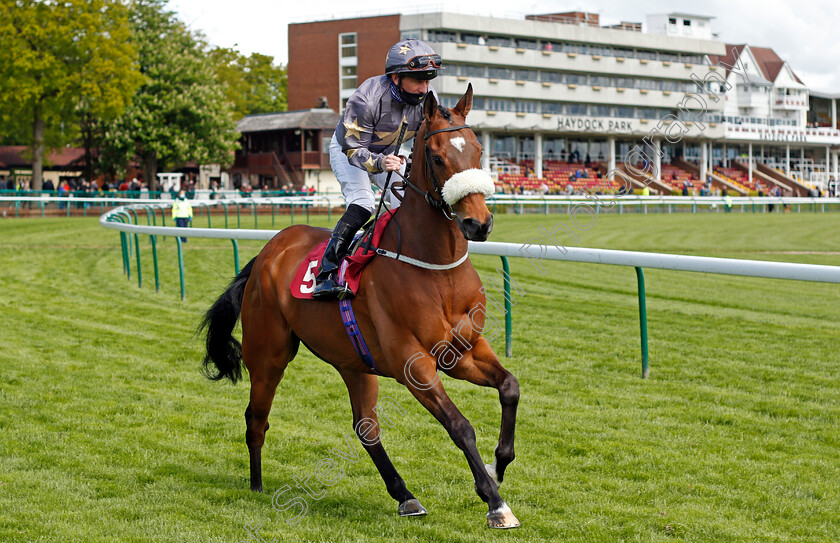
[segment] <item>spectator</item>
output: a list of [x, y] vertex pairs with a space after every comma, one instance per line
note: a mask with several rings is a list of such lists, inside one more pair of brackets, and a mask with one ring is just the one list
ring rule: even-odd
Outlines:
[[585, 168], [590, 168], [591, 164], [591, 158], [589, 154], [587, 153], [585, 156], [585, 162], [584, 164]]
[[[193, 212], [191, 204], [186, 198], [186, 190], [182, 187], [179, 191], [177, 197], [173, 203], [172, 210], [172, 217], [176, 222], [177, 227], [184, 228], [190, 227], [189, 226], [193, 216]], [[180, 237], [181, 241], [185, 243], [187, 242], [187, 237]]]
[[[67, 181], [60, 181], [57, 190], [57, 197], [68, 197], [69, 193], [69, 189]], [[64, 209], [65, 205], [62, 201], [58, 204], [59, 209]]]
[[48, 179], [46, 180], [45, 180], [42, 186], [42, 190], [44, 191], [53, 192], [55, 189], [53, 182], [49, 179]]

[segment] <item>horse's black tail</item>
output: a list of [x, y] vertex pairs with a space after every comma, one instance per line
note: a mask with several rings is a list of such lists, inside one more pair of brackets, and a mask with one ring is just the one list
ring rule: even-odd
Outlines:
[[240, 315], [242, 301], [246, 284], [250, 276], [255, 258], [244, 267], [232, 281], [229, 286], [205, 314], [198, 329], [199, 333], [206, 329], [206, 354], [204, 358], [202, 371], [206, 377], [212, 380], [220, 380], [228, 377], [234, 384], [241, 378], [242, 366], [241, 344], [232, 334]]

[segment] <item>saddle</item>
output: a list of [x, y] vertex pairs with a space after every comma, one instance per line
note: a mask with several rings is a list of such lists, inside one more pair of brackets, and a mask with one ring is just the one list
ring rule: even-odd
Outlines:
[[[398, 209], [394, 211], [386, 211], [375, 221], [371, 220], [366, 224], [361, 232], [355, 237], [348, 254], [343, 261], [339, 270], [339, 274], [355, 296], [360, 283], [362, 270], [376, 254], [376, 250], [386, 227], [393, 216], [397, 213]], [[299, 266], [290, 287], [291, 294], [297, 299], [312, 299], [312, 293], [315, 287], [315, 281], [320, 261], [329, 240], [325, 240], [314, 248], [303, 260]], [[370, 239], [370, 247], [365, 255], [364, 248], [368, 239]]]

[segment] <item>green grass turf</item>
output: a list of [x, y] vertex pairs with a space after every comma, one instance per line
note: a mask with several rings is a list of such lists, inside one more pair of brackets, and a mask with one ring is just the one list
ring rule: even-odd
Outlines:
[[[525, 260], [511, 259], [512, 274], [527, 294], [514, 293], [514, 358], [501, 360], [521, 381], [515, 460], [500, 491], [523, 525], [506, 533], [488, 531], [466, 462], [440, 425], [392, 380], [382, 380], [382, 394], [395, 398], [407, 412], [383, 430], [383, 441], [399, 472], [430, 513], [427, 517], [401, 519], [374, 466], [358, 444], [359, 462], [338, 461], [345, 475], [321, 500], [308, 499], [309, 511], [294, 527], [287, 522], [294, 513], [272, 509], [272, 492], [311, 474], [351, 430], [349, 401], [337, 373], [302, 349], [277, 392], [263, 456], [265, 494], [250, 493], [243, 417], [249, 386], [211, 383], [197, 373], [203, 345], [192, 333], [201, 314], [221, 292], [234, 272], [230, 241], [192, 240], [185, 246], [187, 301], [180, 302], [175, 244], [171, 238], [160, 244], [162, 292], [155, 294], [149, 240], [141, 238], [144, 286], [138, 290], [133, 258], [131, 282], [122, 273], [118, 234], [89, 219], [1, 220], [0, 230], [0, 541], [246, 541], [245, 525], [261, 524], [265, 541], [751, 541], [840, 541], [840, 433], [838, 423], [840, 289], [833, 285], [646, 270], [652, 378], [641, 381], [635, 273], [630, 268], [551, 262], [544, 276]], [[605, 215], [575, 243], [583, 246], [840, 265], [839, 214], [801, 214]], [[497, 438], [500, 412], [496, 392], [442, 377], [448, 392], [476, 429], [480, 452], [489, 461]], [[491, 240], [521, 242], [569, 217], [499, 215]], [[498, 257], [472, 258], [484, 278], [494, 273]], [[243, 266], [262, 244], [240, 244]], [[493, 343], [498, 353], [505, 351], [502, 338]], [[805, 250], [822, 254], [778, 254]]]

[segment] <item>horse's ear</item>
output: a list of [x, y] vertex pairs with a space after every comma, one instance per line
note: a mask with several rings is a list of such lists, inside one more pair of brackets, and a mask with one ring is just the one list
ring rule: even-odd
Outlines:
[[427, 120], [431, 121], [432, 118], [437, 110], [438, 104], [436, 99], [433, 93], [429, 92], [426, 95], [424, 102], [424, 113]]
[[453, 110], [461, 115], [466, 118], [467, 115], [471, 109], [472, 105], [473, 92], [471, 83], [469, 83], [467, 90], [465, 94], [459, 101]]

